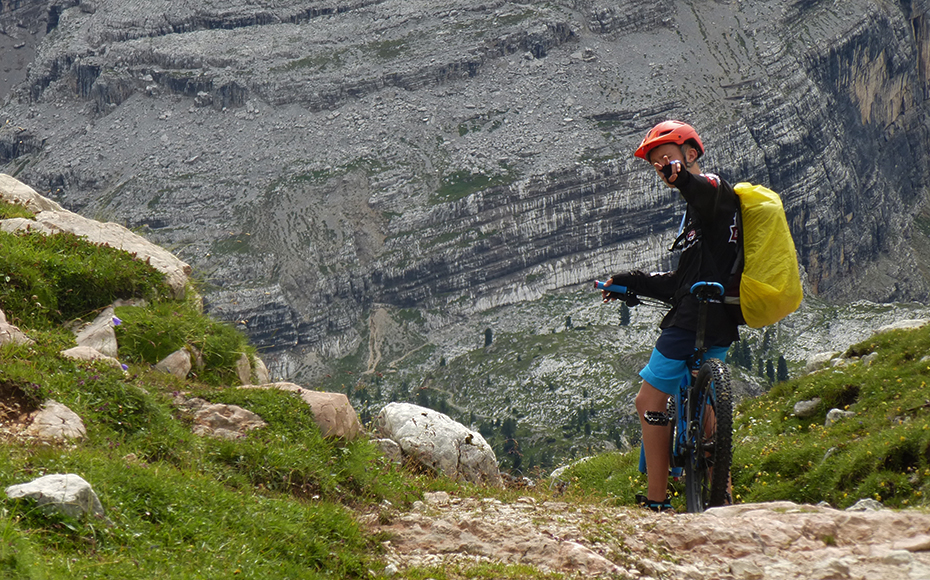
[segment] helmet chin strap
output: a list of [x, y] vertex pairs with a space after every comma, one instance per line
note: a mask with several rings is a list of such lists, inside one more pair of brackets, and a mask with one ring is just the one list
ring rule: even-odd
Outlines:
[[693, 160], [689, 162], [687, 152], [694, 150], [690, 145], [687, 151], [685, 150], [684, 146], [681, 146], [680, 149], [682, 153], [682, 157], [684, 158], [684, 164], [687, 169], [691, 169], [697, 161], [697, 157]]

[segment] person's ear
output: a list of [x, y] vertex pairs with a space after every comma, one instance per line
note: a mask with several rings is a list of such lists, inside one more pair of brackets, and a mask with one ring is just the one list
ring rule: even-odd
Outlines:
[[699, 156], [698, 150], [696, 148], [691, 146], [684, 147], [685, 159], [688, 166], [689, 166], [697, 160]]

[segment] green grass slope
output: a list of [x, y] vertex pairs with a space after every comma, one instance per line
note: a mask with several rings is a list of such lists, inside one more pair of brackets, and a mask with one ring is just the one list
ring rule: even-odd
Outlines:
[[[359, 578], [368, 576], [369, 564], [378, 554], [379, 543], [365, 534], [354, 513], [387, 500], [401, 507], [417, 496], [416, 476], [401, 473], [383, 461], [368, 440], [342, 444], [322, 438], [307, 407], [292, 394], [270, 391], [241, 391], [227, 387], [241, 353], [254, 353], [240, 333], [201, 314], [192, 303], [168, 300], [162, 275], [127, 254], [89, 244], [72, 236], [0, 235], [0, 307], [36, 344], [0, 346], [0, 489], [53, 473], [76, 473], [89, 482], [103, 503], [107, 519], [74, 519], [46, 514], [27, 501], [0, 500], [0, 578]], [[192, 435], [189, 421], [171, 405], [175, 393], [181, 391], [216, 402], [234, 403], [260, 414], [269, 425], [240, 440], [224, 441]], [[76, 318], [91, 319], [114, 299], [146, 298], [146, 305], [117, 307], [119, 357], [129, 370], [66, 359], [59, 352], [76, 344], [73, 334], [60, 324]], [[69, 444], [48, 444], [24, 438], [17, 428], [24, 415], [51, 397], [80, 414], [87, 428], [87, 439]], [[203, 353], [204, 365], [193, 381], [181, 381], [153, 370], [150, 364], [185, 344]]]

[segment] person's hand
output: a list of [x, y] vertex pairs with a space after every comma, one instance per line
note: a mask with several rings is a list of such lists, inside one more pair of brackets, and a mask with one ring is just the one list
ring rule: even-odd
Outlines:
[[[606, 303], [622, 298], [622, 295], [612, 292], [606, 290], [602, 290], [602, 295], [603, 303]], [[609, 286], [613, 284], [613, 278], [610, 278], [605, 282], [605, 286]]]
[[662, 157], [662, 161], [654, 163], [657, 172], [670, 184], [675, 182], [682, 167], [680, 160], [670, 160], [667, 155]]

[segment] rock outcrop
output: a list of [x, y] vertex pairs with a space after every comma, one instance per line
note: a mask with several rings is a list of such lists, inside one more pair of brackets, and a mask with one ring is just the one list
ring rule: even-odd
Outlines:
[[230, 440], [246, 436], [249, 431], [263, 427], [268, 424], [255, 413], [236, 405], [220, 404], [215, 404], [199, 398], [186, 399], [178, 395], [175, 402], [179, 407], [192, 415], [193, 423], [193, 432], [198, 435]]
[[92, 347], [86, 346], [77, 346], [61, 351], [60, 355], [71, 360], [83, 360], [95, 362], [99, 361], [109, 365], [115, 368], [122, 368], [122, 363], [117, 359], [101, 353]]
[[35, 213], [35, 219], [15, 218], [0, 221], [0, 229], [9, 232], [28, 230], [51, 234], [59, 232], [68, 232], [84, 238], [93, 243], [121, 249], [148, 263], [163, 273], [176, 298], [183, 298], [187, 290], [188, 278], [192, 271], [191, 267], [163, 248], [132, 232], [124, 226], [111, 222], [103, 223], [64, 209], [59, 204], [36, 193], [32, 188], [10, 176], [0, 173], [0, 200], [21, 205]]
[[91, 348], [104, 355], [114, 358], [118, 358], [118, 345], [114, 328], [116, 319], [114, 306], [110, 306], [102, 310], [91, 323], [81, 325], [75, 329], [76, 341], [78, 345]]
[[592, 280], [619, 267], [663, 269], [672, 264], [664, 248], [677, 223], [678, 205], [630, 155], [646, 129], [659, 119], [683, 116], [699, 127], [709, 150], [703, 166], [728, 179], [762, 182], [782, 193], [811, 294], [831, 299], [925, 299], [930, 285], [924, 276], [927, 238], [919, 224], [930, 173], [926, 99], [930, 92], [930, 5], [924, 0], [897, 3], [766, 0], [701, 3], [584, 0], [541, 4], [344, 0], [326, 3], [230, 1], [224, 3], [100, 0], [92, 2], [13, 3], [30, 21], [30, 43], [42, 38], [30, 67], [0, 108], [0, 169], [21, 178], [72, 210], [146, 229], [155, 242], [175, 249], [216, 284], [205, 298], [213, 313], [244, 324], [279, 376], [318, 372], [317, 357], [343, 356], [357, 347], [360, 314], [375, 304], [466, 315]]
[[529, 497], [506, 503], [491, 499], [455, 498], [441, 492], [429, 494], [407, 514], [384, 514], [370, 523], [374, 529], [391, 534], [386, 546], [387, 572], [410, 566], [438, 566], [487, 562], [525, 565], [581, 578], [684, 578], [692, 580], [822, 580], [826, 579], [921, 580], [930, 576], [930, 516], [923, 512], [886, 510], [857, 512], [783, 502], [738, 505], [710, 510], [702, 514], [657, 515], [637, 508], [617, 508], [552, 501], [541, 502]]
[[429, 409], [408, 403], [390, 403], [382, 409], [374, 421], [374, 429], [383, 436], [397, 442], [404, 457], [426, 469], [441, 473], [453, 479], [499, 487], [503, 485], [494, 452], [481, 435], [469, 429], [445, 415]]
[[0, 309], [0, 345], [9, 344], [30, 344], [35, 343], [29, 337], [16, 326], [8, 323], [4, 312]]

